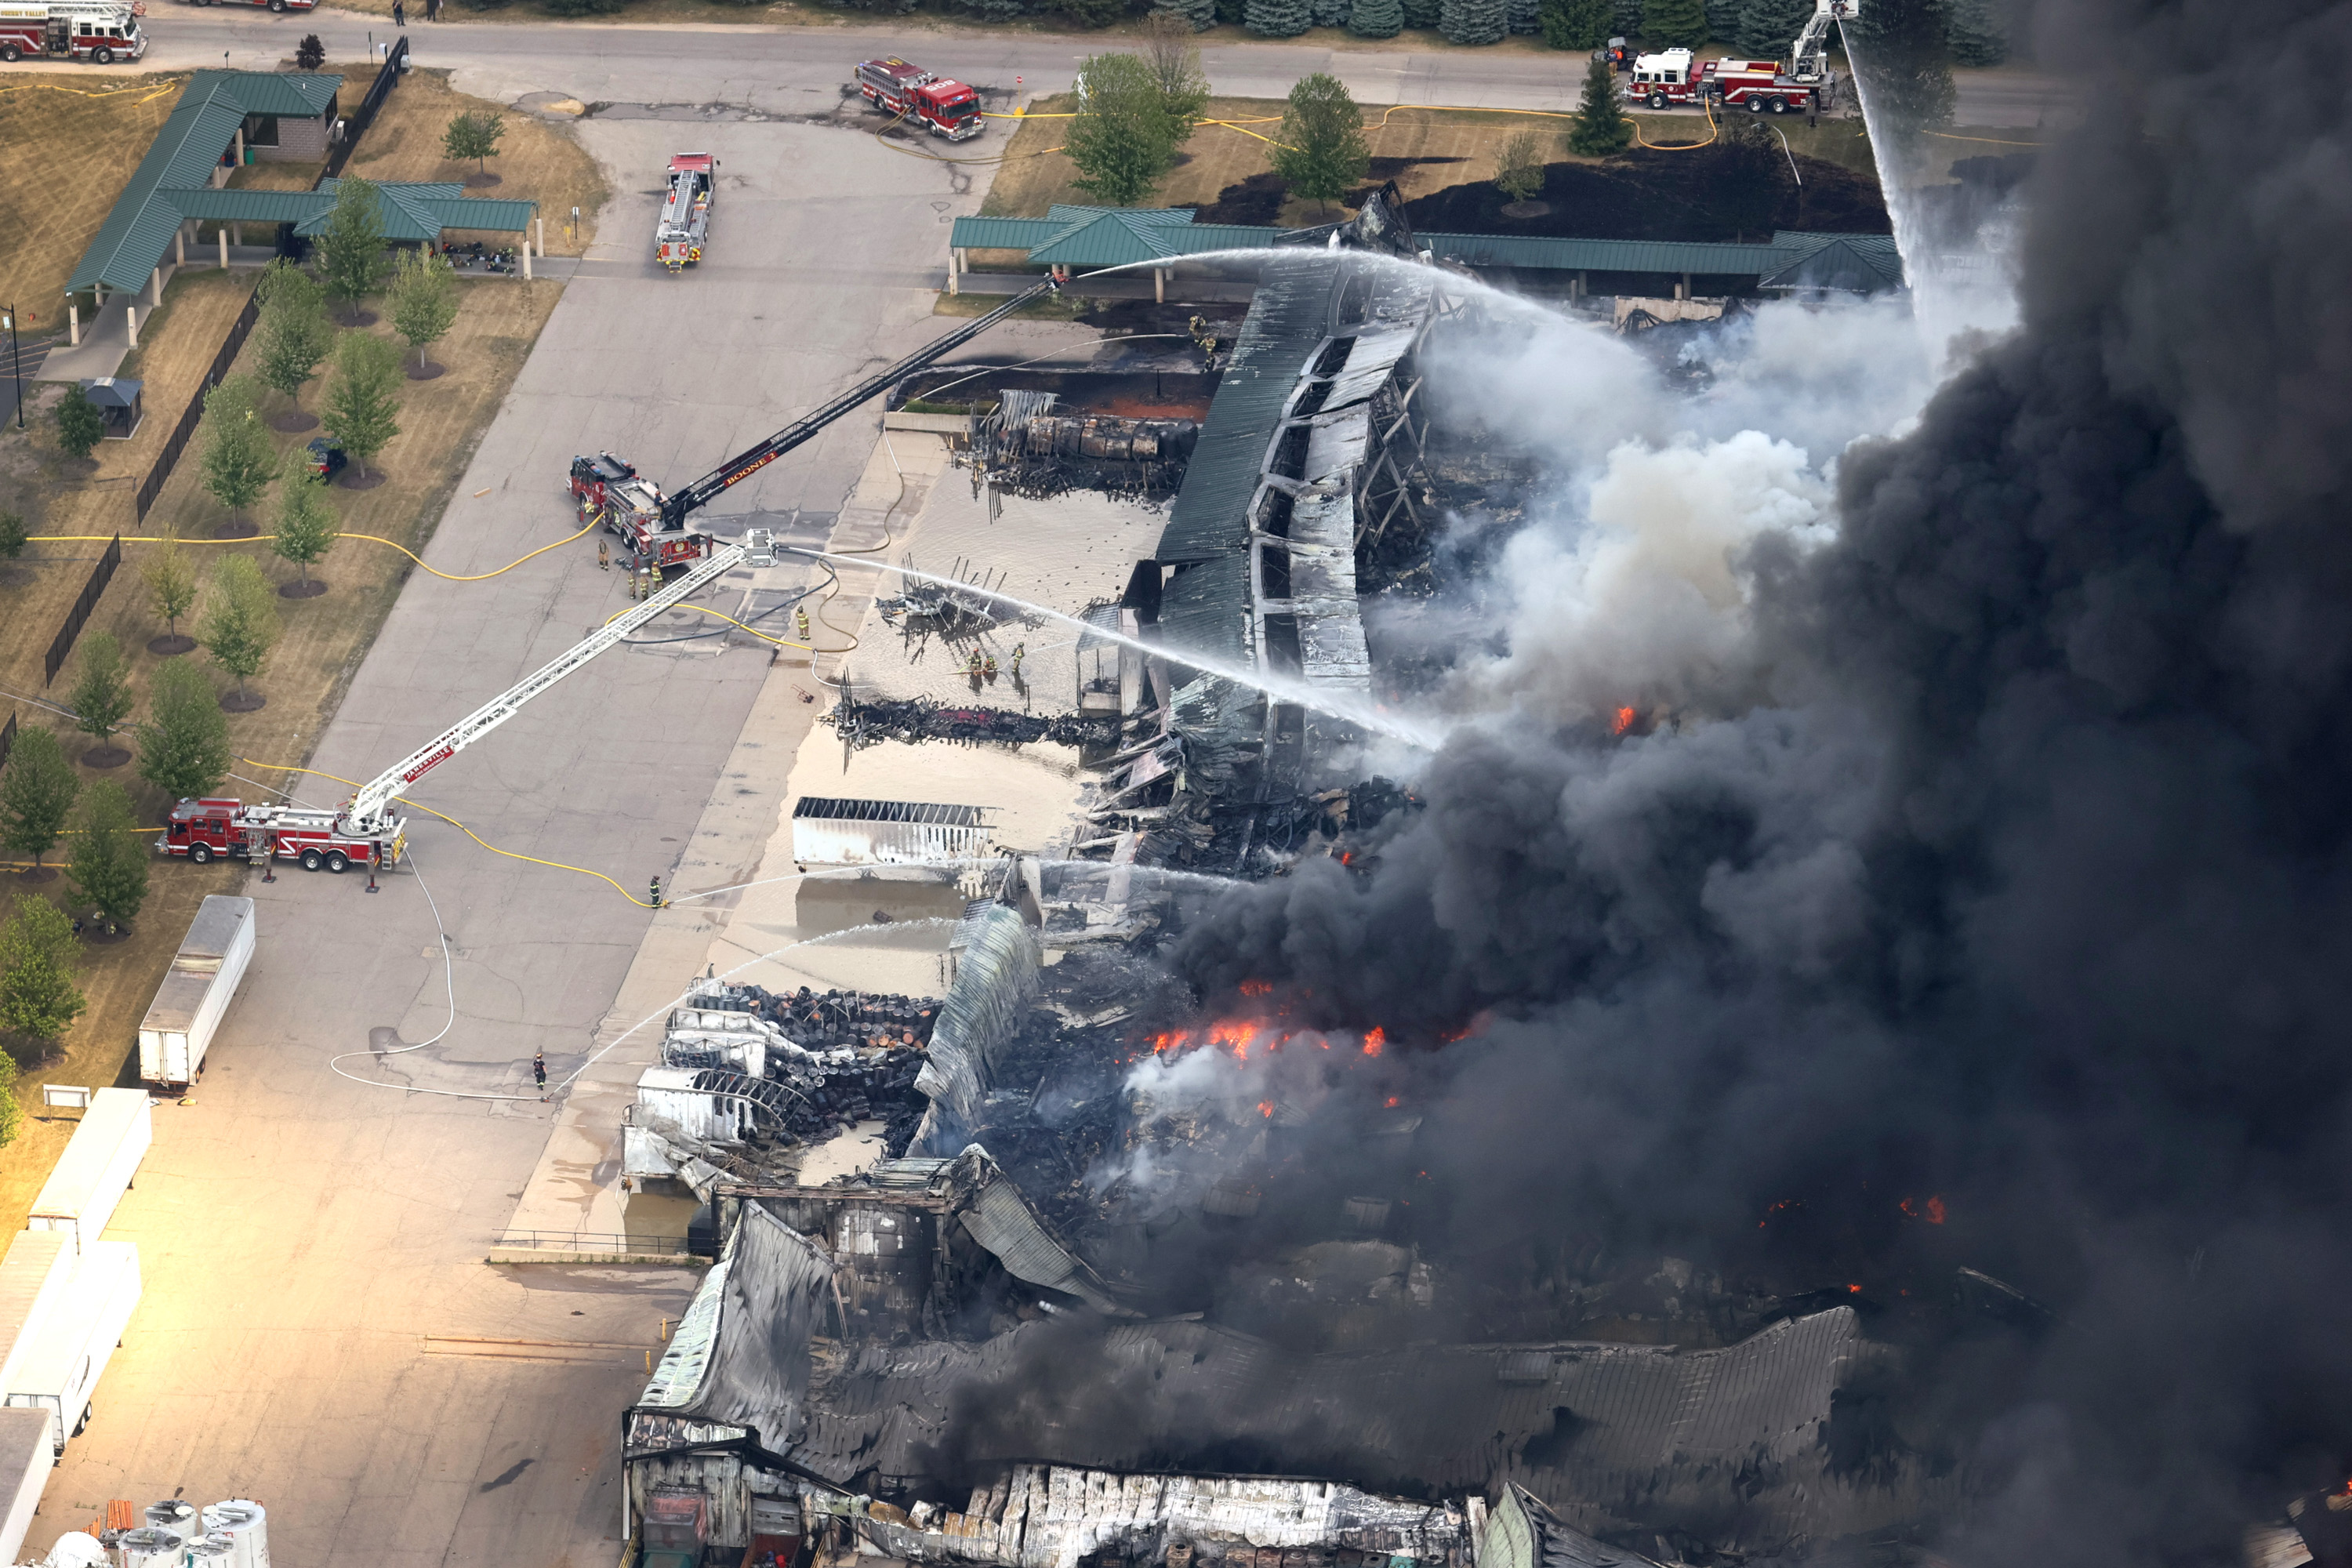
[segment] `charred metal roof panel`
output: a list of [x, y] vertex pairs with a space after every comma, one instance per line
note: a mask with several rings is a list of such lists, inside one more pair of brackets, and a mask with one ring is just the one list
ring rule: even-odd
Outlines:
[[757, 1205], [747, 1205], [720, 1266], [715, 1266], [688, 1312], [709, 1312], [709, 1331], [680, 1348], [675, 1366], [667, 1352], [641, 1407], [656, 1415], [749, 1428], [770, 1448], [781, 1448], [800, 1428], [812, 1371], [810, 1343], [821, 1313], [833, 1300], [832, 1262], [820, 1247]]
[[1160, 539], [1155, 559], [1170, 563], [1209, 560], [1241, 550], [1247, 541], [1247, 505], [1255, 493], [1271, 441], [1303, 371], [1328, 332], [1333, 282], [1339, 263], [1326, 255], [1307, 255], [1270, 264], [1242, 325]]
[[943, 1104], [968, 1126], [993, 1081], [993, 1054], [1025, 1016], [1036, 998], [1043, 953], [1036, 936], [1014, 909], [994, 904], [971, 921], [971, 935], [957, 963], [955, 979], [942, 1005], [916, 1088], [931, 1100]]
[[903, 823], [962, 826], [981, 826], [980, 809], [971, 805], [803, 796], [795, 804], [793, 817], [831, 820]]
[[1019, 1190], [983, 1147], [976, 1143], [968, 1146], [939, 1175], [937, 1185], [961, 1203], [957, 1216], [966, 1231], [1017, 1279], [1081, 1299], [1100, 1311], [1118, 1310], [1094, 1272], [1053, 1237]]
[[1234, 665], [1247, 665], [1250, 660], [1249, 627], [1252, 607], [1248, 557], [1238, 550], [1184, 567], [1163, 589], [1159, 622], [1161, 641], [1169, 649], [1171, 659], [1181, 664], [1182, 652], [1189, 651]]

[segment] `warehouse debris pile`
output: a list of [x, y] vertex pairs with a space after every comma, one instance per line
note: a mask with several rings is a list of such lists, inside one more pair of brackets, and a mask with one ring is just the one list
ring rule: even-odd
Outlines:
[[835, 705], [824, 717], [853, 749], [862, 749], [890, 741], [907, 742], [928, 741], [1021, 744], [1041, 742], [1086, 749], [1107, 749], [1116, 742], [1119, 730], [1115, 719], [1062, 712], [1031, 713], [981, 707], [948, 707], [918, 699], [866, 700], [851, 695]]
[[973, 419], [969, 461], [972, 484], [1039, 500], [1074, 489], [1089, 489], [1145, 499], [1164, 499], [1176, 491], [1200, 431], [1192, 419], [1138, 418], [1091, 413], [1055, 413], [1058, 394], [1010, 388], [1002, 392], [996, 408]]

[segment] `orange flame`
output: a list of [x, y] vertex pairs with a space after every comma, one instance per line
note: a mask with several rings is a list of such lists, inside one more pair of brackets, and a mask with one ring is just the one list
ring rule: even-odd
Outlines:
[[1622, 706], [1615, 710], [1611, 731], [1612, 735], [1622, 735], [1628, 731], [1639, 717], [1636, 710], [1633, 706]]
[[1385, 1108], [1397, 1108], [1401, 1102], [1401, 1097], [1391, 1096], [1385, 1101]]
[[1847, 1287], [1850, 1293], [1859, 1294], [1863, 1288], [1857, 1283], [1850, 1283]]
[[1274, 1113], [1274, 1103], [1269, 1100], [1263, 1100], [1257, 1103], [1257, 1109], [1263, 1117], [1270, 1119]]
[[1914, 1201], [1907, 1197], [1900, 1202], [1899, 1208], [1907, 1217], [1924, 1219], [1930, 1224], [1941, 1226], [1946, 1223], [1947, 1215], [1946, 1206], [1940, 1196], [1930, 1196], [1925, 1203], [1915, 1207]]
[[1380, 1056], [1385, 1044], [1385, 1030], [1376, 1026], [1364, 1036], [1362, 1045], [1363, 1053], [1367, 1056], [1376, 1058]]
[[1241, 994], [1244, 996], [1258, 996], [1269, 994], [1272, 989], [1271, 982], [1260, 979], [1252, 979], [1242, 982], [1239, 988]]
[[1156, 1034], [1152, 1039], [1152, 1048], [1155, 1055], [1181, 1050], [1192, 1041], [1190, 1032], [1184, 1029]]

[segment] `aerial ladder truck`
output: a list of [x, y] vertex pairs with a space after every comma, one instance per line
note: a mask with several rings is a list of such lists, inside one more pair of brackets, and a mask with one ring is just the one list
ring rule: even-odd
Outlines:
[[713, 498], [819, 434], [824, 427], [1060, 285], [1050, 278], [839, 395], [672, 496], [663, 496], [646, 481], [661, 507], [656, 520], [663, 534], [698, 542], [686, 570], [654, 595], [605, 624], [555, 659], [489, 700], [367, 783], [338, 810], [268, 804], [249, 805], [232, 796], [180, 801], [170, 816], [158, 852], [203, 863], [217, 858], [296, 861], [306, 869], [341, 873], [356, 865], [373, 871], [396, 866], [404, 851], [406, 819], [394, 812], [398, 793], [503, 724], [528, 703], [667, 611], [741, 565], [775, 565], [779, 550], [772, 531], [749, 528], [739, 542], [723, 545], [686, 527], [686, 519]]

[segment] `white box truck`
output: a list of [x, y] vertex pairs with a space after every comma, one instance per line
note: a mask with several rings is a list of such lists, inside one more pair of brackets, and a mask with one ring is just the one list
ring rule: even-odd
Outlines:
[[78, 1254], [100, 1238], [123, 1193], [134, 1184], [136, 1172], [152, 1142], [152, 1100], [144, 1089], [109, 1089], [97, 1090], [59, 1161], [34, 1205], [26, 1228], [33, 1231], [66, 1232]]
[[55, 1465], [55, 1451], [47, 1437], [48, 1421], [37, 1411], [0, 1410], [0, 1562], [17, 1563], [46, 1485]]
[[206, 896], [139, 1029], [140, 1068], [142, 1082], [164, 1089], [184, 1089], [200, 1076], [208, 1045], [229, 1005], [255, 950], [255, 901], [245, 897]]
[[77, 1256], [65, 1233], [26, 1231], [15, 1236], [0, 1263], [0, 1388], [5, 1388], [66, 1296]]
[[91, 1395], [141, 1298], [142, 1287], [136, 1247], [131, 1243], [97, 1241], [84, 1250], [65, 1293], [61, 1310], [48, 1314], [6, 1383], [5, 1406], [38, 1409], [48, 1415], [53, 1452], [61, 1455], [69, 1437], [79, 1434], [91, 1413]]

